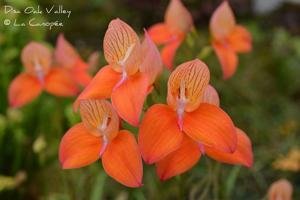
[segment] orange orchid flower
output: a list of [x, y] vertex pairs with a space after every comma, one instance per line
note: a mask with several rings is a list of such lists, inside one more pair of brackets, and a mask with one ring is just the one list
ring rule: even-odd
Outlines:
[[181, 145], [185, 143], [186, 140], [203, 145], [210, 147], [222, 152], [233, 153], [237, 147], [237, 134], [233, 123], [229, 116], [218, 106], [207, 103], [202, 100], [204, 92], [208, 85], [210, 78], [209, 70], [205, 63], [197, 59], [179, 65], [173, 72], [169, 78], [168, 84], [167, 105], [159, 104], [154, 105], [148, 109], [144, 116], [140, 126], [138, 141], [141, 153], [144, 160], [150, 164], [155, 163], [162, 160], [175, 151], [179, 149]]
[[9, 102], [10, 106], [15, 107], [20, 107], [30, 102], [34, 99], [38, 97], [40, 93], [44, 90], [54, 95], [67, 97], [68, 96], [74, 96], [78, 93], [78, 89], [75, 82], [73, 80], [68, 71], [62, 68], [52, 66], [52, 55], [50, 50], [41, 44], [36, 42], [31, 42], [26, 45], [22, 51], [21, 56], [21, 60], [24, 66], [26, 71], [18, 75], [11, 83], [8, 90], [8, 94]]
[[267, 196], [268, 196], [267, 200], [292, 200], [293, 188], [292, 184], [287, 180], [285, 179], [280, 179], [271, 184], [270, 188], [269, 188]]
[[72, 45], [65, 39], [63, 34], [60, 34], [57, 40], [57, 42], [55, 52], [55, 59], [58, 65], [58, 66], [66, 68], [71, 74], [75, 81], [79, 84], [85, 86], [90, 82], [92, 78], [91, 77], [88, 73], [89, 67], [89, 65], [83, 61]]
[[109, 64], [100, 70], [85, 89], [79, 96], [74, 104], [75, 111], [79, 105], [79, 101], [83, 99], [92, 99], [111, 98], [112, 104], [118, 113], [120, 117], [132, 125], [137, 126], [139, 122], [139, 119], [145, 99], [151, 89], [156, 77], [162, 70], [162, 64], [158, 49], [149, 37], [147, 33], [145, 33], [145, 39], [141, 45], [137, 35], [131, 27], [119, 19], [115, 19], [110, 22], [109, 26], [104, 38], [104, 54], [106, 59]]
[[119, 119], [117, 114], [114, 110], [109, 102], [105, 100], [82, 100], [80, 103], [80, 113], [82, 120], [82, 122], [75, 125], [70, 129], [67, 132], [63, 137], [60, 144], [59, 157], [61, 164], [64, 169], [78, 168], [86, 166], [100, 159], [101, 157], [103, 167], [107, 174], [119, 182], [129, 187], [138, 187], [142, 186], [142, 182], [143, 170], [141, 157], [135, 137], [129, 131], [123, 130], [119, 130]]
[[[215, 148], [198, 142], [198, 143], [189, 138], [184, 135], [183, 141], [180, 147], [175, 151], [170, 154], [160, 161], [156, 162], [156, 170], [158, 175], [162, 181], [185, 172], [193, 167], [200, 159], [201, 155], [206, 155], [217, 161], [230, 164], [234, 164], [243, 165], [247, 167], [251, 167], [253, 163], [253, 156], [251, 142], [247, 135], [243, 131], [235, 127], [237, 135], [237, 145], [236, 150], [232, 153], [224, 152], [219, 150]], [[214, 88], [210, 85], [208, 85], [205, 90], [203, 95], [202, 102], [208, 103], [219, 107], [219, 98], [218, 94]]]
[[161, 54], [163, 62], [167, 67], [170, 71], [173, 67], [173, 61], [177, 50], [184, 39], [186, 34], [190, 31], [193, 25], [193, 20], [191, 15], [187, 9], [184, 6], [180, 0], [171, 0], [165, 14], [165, 18], [164, 23], [160, 23], [156, 24], [149, 28], [149, 34], [155, 43], [159, 45], [166, 45], [162, 50]]
[[232, 10], [229, 5], [228, 1], [224, 1], [215, 11], [212, 16], [210, 22], [210, 30], [213, 38], [212, 45], [215, 51], [217, 56], [220, 61], [223, 72], [223, 78], [226, 79], [230, 78], [235, 72], [237, 67], [238, 63], [237, 53], [245, 53], [251, 51], [252, 47], [252, 40], [251, 33], [248, 32], [246, 28], [240, 25], [236, 24], [235, 18]]

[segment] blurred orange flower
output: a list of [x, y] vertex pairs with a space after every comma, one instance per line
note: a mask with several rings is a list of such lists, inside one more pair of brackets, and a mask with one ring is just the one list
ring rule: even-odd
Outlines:
[[107, 174], [119, 182], [129, 187], [138, 187], [142, 186], [142, 180], [143, 172], [142, 161], [135, 138], [129, 131], [123, 130], [119, 130], [119, 119], [117, 114], [114, 110], [109, 102], [105, 100], [82, 100], [80, 103], [80, 113], [82, 120], [82, 122], [75, 125], [70, 129], [67, 132], [62, 138], [59, 151], [59, 157], [61, 164], [64, 169], [79, 168], [90, 164], [101, 158], [103, 167]]
[[276, 169], [287, 171], [292, 171], [296, 172], [300, 170], [300, 152], [299, 148], [295, 147], [291, 149], [286, 156], [281, 156], [275, 160], [272, 164], [272, 166], [275, 170]]
[[78, 93], [78, 89], [76, 84], [71, 76], [66, 69], [52, 66], [52, 54], [50, 50], [42, 44], [35, 42], [31, 42], [26, 45], [22, 51], [21, 56], [21, 61], [24, 66], [26, 71], [18, 75], [11, 83], [8, 90], [8, 95], [10, 106], [15, 107], [19, 107], [24, 105], [30, 102], [34, 99], [38, 97], [43, 89], [50, 93], [57, 96], [74, 96]]
[[139, 132], [138, 142], [143, 159], [150, 164], [157, 163], [157, 171], [161, 179], [164, 180], [185, 171], [193, 166], [198, 160], [202, 152], [218, 160], [229, 163], [242, 164], [248, 166], [252, 165], [252, 156], [251, 143], [247, 136], [240, 130], [235, 128], [233, 123], [229, 116], [217, 105], [219, 101], [216, 98], [217, 92], [209, 85], [210, 74], [207, 65], [196, 58], [195, 60], [184, 63], [178, 66], [171, 74], [168, 83], [168, 94], [167, 99], [168, 105], [158, 104], [152, 106], [146, 113], [142, 121]]
[[149, 34], [155, 43], [159, 45], [166, 45], [162, 50], [161, 54], [163, 62], [167, 67], [170, 71], [173, 67], [173, 61], [177, 50], [180, 45], [183, 41], [185, 37], [186, 33], [190, 31], [193, 25], [193, 20], [191, 15], [187, 9], [184, 6], [180, 0], [171, 0], [169, 5], [166, 11], [165, 16], [164, 22], [156, 24], [149, 28]]
[[71, 74], [75, 81], [79, 84], [85, 86], [91, 81], [91, 76], [88, 74], [89, 66], [88, 64], [84, 62], [76, 51], [74, 47], [65, 39], [63, 34], [60, 34], [57, 40], [57, 42], [55, 52], [55, 59], [57, 63], [58, 66], [66, 68]]
[[293, 187], [289, 181], [285, 179], [281, 179], [272, 183], [268, 191], [268, 200], [292, 200]]
[[120, 117], [132, 125], [137, 126], [139, 122], [139, 118], [142, 111], [142, 108], [147, 95], [151, 91], [153, 82], [157, 76], [162, 70], [162, 63], [158, 50], [146, 32], [143, 44], [141, 44], [137, 35], [131, 27], [119, 19], [116, 19], [111, 21], [105, 35], [103, 44], [104, 46], [104, 54], [106, 59], [109, 64], [100, 70], [85, 89], [79, 96], [74, 104], [74, 109], [76, 110], [81, 99], [92, 99], [111, 98], [113, 106], [116, 110]]
[[210, 22], [210, 30], [213, 38], [212, 41], [212, 45], [220, 61], [223, 72], [223, 78], [226, 79], [230, 78], [235, 72], [237, 67], [238, 63], [237, 53], [245, 53], [251, 51], [252, 47], [252, 40], [251, 33], [248, 32], [247, 29], [240, 25], [236, 24], [235, 18], [233, 12], [230, 7], [228, 2], [224, 1], [215, 11], [212, 16]]

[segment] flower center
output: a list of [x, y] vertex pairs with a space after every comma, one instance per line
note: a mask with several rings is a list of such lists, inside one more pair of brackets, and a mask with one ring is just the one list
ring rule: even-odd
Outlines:
[[105, 133], [105, 131], [109, 125], [110, 121], [111, 123], [111, 119], [105, 112], [102, 122], [97, 128], [102, 134], [103, 143], [99, 153], [100, 158], [101, 157], [105, 151], [109, 142], [108, 136]]
[[117, 63], [121, 65], [121, 66], [125, 66], [125, 64], [129, 57], [131, 53], [132, 52], [135, 45], [136, 44], [132, 44], [131, 47], [130, 45], [126, 52], [122, 60], [121, 60]]
[[34, 61], [34, 69], [37, 76], [42, 86], [43, 85], [44, 85], [45, 82], [44, 77], [44, 73], [43, 69], [38, 60], [38, 59], [35, 58]]
[[185, 107], [188, 101], [187, 97], [186, 99], [186, 93], [185, 82], [183, 79], [180, 84], [179, 92], [179, 96], [177, 98], [177, 109], [178, 121], [178, 125], [181, 131], [183, 130], [183, 119], [184, 115]]
[[126, 80], [128, 76], [124, 65], [121, 65], [122, 69], [122, 77], [117, 83], [114, 87], [113, 90], [114, 90], [121, 86]]
[[121, 86], [125, 81], [127, 79], [128, 75], [126, 71], [126, 62], [128, 59], [131, 53], [132, 52], [135, 45], [136, 44], [132, 44], [127, 50], [122, 60], [121, 60], [117, 63], [121, 66], [122, 76], [122, 77], [114, 87], [114, 90]]

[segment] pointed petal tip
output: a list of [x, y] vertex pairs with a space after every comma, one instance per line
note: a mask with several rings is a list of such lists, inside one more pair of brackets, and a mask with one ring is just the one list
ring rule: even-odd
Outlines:
[[120, 117], [121, 118], [127, 122], [129, 124], [135, 127], [139, 127], [139, 119], [138, 117], [140, 116], [135, 116], [135, 118], [131, 118], [125, 114], [120, 112], [117, 105], [114, 102], [116, 101], [112, 100], [112, 105], [117, 112]]
[[128, 186], [134, 188], [139, 188], [145, 185], [141, 182], [137, 182], [136, 185]]
[[153, 158], [147, 157], [149, 158], [145, 157], [146, 156], [142, 154], [142, 157], [145, 163], [149, 165], [151, 165], [155, 163], [155, 160]]
[[135, 121], [133, 121], [132, 125], [136, 127], [140, 127], [139, 126], [140, 123], [138, 119]]
[[72, 166], [72, 165], [69, 161], [68, 163], [68, 159], [64, 159], [66, 160], [61, 160], [60, 163], [61, 168], [64, 170], [73, 169], [78, 168], [80, 167], [76, 167]]
[[133, 188], [142, 186], [143, 169], [142, 165], [142, 161], [134, 135], [127, 131], [121, 130], [116, 138], [113, 139], [104, 153], [102, 157], [102, 163], [103, 167], [107, 174], [118, 182], [128, 187], [132, 187]]
[[128, 123], [133, 126], [135, 127], [139, 127], [140, 121], [139, 123], [139, 119], [134, 119], [132, 120], [128, 119], [127, 123]]
[[16, 109], [21, 107], [23, 106], [19, 104], [15, 101], [11, 100], [9, 100], [9, 107], [12, 108]]
[[253, 161], [249, 161], [248, 163], [245, 163], [245, 167], [250, 168], [252, 168], [253, 164]]
[[161, 182], [164, 182], [168, 180], [173, 177], [175, 176], [170, 176], [167, 172], [163, 172], [165, 173], [157, 174], [159, 178], [160, 183]]
[[160, 177], [159, 175], [159, 180], [162, 182], [166, 181], [168, 179], [163, 173]]
[[63, 170], [71, 169], [73, 167], [68, 166], [67, 163], [68, 162], [62, 162], [60, 165]]
[[185, 33], [190, 31], [193, 25], [193, 19], [191, 14], [189, 11], [180, 0], [171, 0], [169, 4], [165, 14], [165, 21], [168, 26], [178, 33], [183, 32]]
[[216, 38], [220, 39], [229, 35], [234, 28], [236, 24], [234, 14], [228, 2], [226, 1], [222, 1], [224, 2], [220, 4], [213, 13], [211, 18], [210, 21], [210, 31], [214, 38]]
[[143, 151], [141, 147], [139, 145], [139, 150], [141, 153], [142, 160], [148, 165], [151, 165], [155, 163], [156, 162], [157, 162], [151, 155], [143, 153]]
[[59, 33], [58, 38], [59, 41], [63, 39], [64, 39], [64, 33]]
[[233, 75], [224, 74], [222, 76], [223, 80], [228, 80], [234, 75], [232, 74]]

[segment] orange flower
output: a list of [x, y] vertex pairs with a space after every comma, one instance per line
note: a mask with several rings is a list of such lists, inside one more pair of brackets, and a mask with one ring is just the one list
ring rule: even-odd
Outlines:
[[81, 99], [86, 99], [111, 98], [113, 105], [120, 117], [132, 125], [137, 126], [139, 122], [139, 118], [142, 111], [142, 108], [147, 95], [151, 89], [156, 76], [162, 71], [162, 64], [160, 60], [160, 56], [158, 50], [146, 32], [144, 41], [141, 45], [137, 35], [131, 27], [119, 19], [115, 19], [110, 22], [109, 26], [104, 38], [104, 54], [106, 59], [109, 64], [101, 69], [96, 75], [90, 83], [80, 95], [74, 104], [74, 109], [76, 110]]
[[268, 191], [268, 200], [292, 200], [293, 187], [289, 181], [285, 179], [281, 179], [276, 181], [270, 186], [270, 187]]
[[186, 33], [190, 31], [193, 25], [193, 20], [191, 15], [187, 9], [184, 6], [180, 0], [171, 0], [169, 5], [165, 14], [165, 19], [164, 23], [160, 23], [156, 24], [149, 28], [149, 34], [155, 43], [159, 45], [166, 45], [162, 50], [161, 54], [163, 62], [167, 67], [170, 71], [173, 67], [173, 62], [176, 52], [176, 51], [185, 38]]
[[226, 79], [230, 78], [235, 72], [237, 67], [238, 63], [237, 53], [243, 53], [251, 51], [252, 47], [252, 38], [250, 33], [243, 26], [236, 24], [235, 18], [233, 13], [227, 1], [224, 1], [216, 10], [213, 14], [210, 23], [210, 30], [213, 38], [212, 45], [220, 61], [222, 67], [223, 73], [223, 78]]
[[[156, 169], [159, 176], [161, 180], [165, 180], [182, 173], [188, 170], [194, 166], [200, 159], [201, 155], [206, 155], [220, 162], [231, 164], [243, 165], [247, 167], [251, 167], [253, 163], [253, 155], [252, 151], [251, 142], [247, 135], [243, 131], [238, 128], [235, 128], [237, 135], [237, 145], [236, 149], [233, 153], [229, 153], [221, 151], [213, 147], [205, 145], [200, 142], [196, 142], [185, 136], [181, 145], [177, 150], [173, 152], [163, 159], [156, 164]], [[205, 90], [203, 95], [202, 102], [208, 103], [219, 107], [219, 98], [218, 94], [214, 88], [210, 85], [208, 85]], [[182, 163], [179, 166], [178, 163]]]
[[36, 42], [31, 42], [22, 50], [21, 59], [23, 64], [26, 70], [17, 76], [12, 82], [9, 87], [8, 91], [8, 95], [10, 106], [15, 107], [19, 107], [24, 105], [30, 102], [34, 99], [37, 98], [43, 89], [52, 94], [58, 96], [75, 96], [78, 91], [76, 84], [73, 80], [69, 73], [65, 69], [51, 66], [52, 56], [51, 51], [47, 48], [41, 44]]
[[162, 180], [164, 180], [187, 170], [193, 166], [199, 159], [201, 154], [206, 154], [217, 160], [228, 163], [241, 164], [248, 166], [252, 165], [252, 155], [250, 139], [240, 130], [235, 128], [233, 123], [230, 118], [222, 109], [218, 107], [219, 101], [217, 93], [212, 87], [208, 85], [210, 77], [209, 71], [206, 65], [198, 59], [179, 65], [170, 76], [168, 83], [168, 105], [157, 104], [149, 108], [142, 121], [138, 140], [143, 159], [150, 164], [157, 163], [157, 172]]
[[55, 51], [55, 58], [58, 65], [58, 66], [66, 68], [71, 74], [75, 81], [79, 84], [85, 86], [91, 81], [91, 77], [88, 73], [89, 68], [88, 64], [84, 62], [71, 44], [65, 39], [63, 34], [60, 34], [57, 40], [57, 43]]
[[65, 169], [78, 168], [91, 164], [101, 158], [103, 167], [107, 174], [119, 182], [129, 187], [138, 187], [142, 186], [142, 178], [143, 174], [142, 161], [135, 138], [129, 131], [123, 130], [119, 130], [119, 119], [117, 114], [114, 110], [109, 102], [105, 100], [82, 100], [80, 103], [80, 111], [82, 122], [77, 124], [67, 131], [67, 133], [62, 138], [59, 151], [59, 158], [63, 168]]

